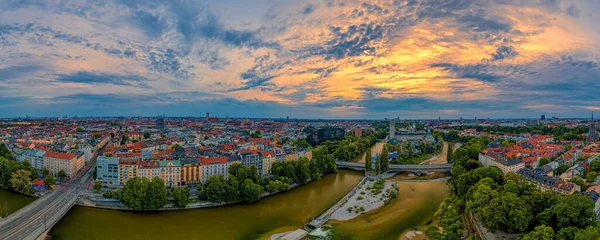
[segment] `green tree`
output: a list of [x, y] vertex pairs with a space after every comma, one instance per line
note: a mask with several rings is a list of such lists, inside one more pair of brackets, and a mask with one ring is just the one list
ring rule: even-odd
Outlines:
[[371, 150], [369, 149], [368, 148], [365, 154], [365, 166], [368, 172], [369, 170], [370, 172], [372, 165], [372, 159]]
[[565, 172], [569, 169], [569, 166], [565, 164], [562, 164], [564, 165], [560, 165], [555, 171], [555, 175], [557, 176], [561, 176], [560, 175]]
[[55, 178], [51, 175], [46, 175], [44, 179], [45, 186], [46, 185], [49, 189], [52, 185], [55, 185]]
[[158, 177], [155, 177], [151, 180], [147, 180], [147, 191], [143, 203], [143, 208], [149, 210], [153, 210], [161, 208], [168, 202], [168, 195], [166, 187], [164, 180]]
[[139, 210], [144, 209], [144, 202], [146, 198], [148, 187], [149, 180], [146, 178], [135, 177], [128, 180], [122, 190], [120, 197], [120, 201], [126, 206], [130, 208], [135, 210]]
[[93, 185], [93, 188], [96, 193], [100, 193], [102, 186], [102, 185], [101, 181], [95, 181]]
[[60, 170], [58, 173], [58, 178], [63, 181], [67, 178], [67, 175], [65, 171], [64, 170]]
[[294, 166], [296, 178], [298, 180], [295, 182], [301, 185], [307, 184], [306, 183], [310, 177], [310, 163], [308, 159], [304, 157], [302, 157], [297, 160], [293, 162], [295, 166]]
[[539, 161], [539, 162], [538, 166], [541, 167], [549, 163], [550, 161], [549, 159], [545, 158], [541, 158]]
[[151, 134], [149, 132], [145, 132], [143, 135], [144, 138], [146, 139], [150, 138]]
[[31, 194], [33, 191], [31, 180], [31, 172], [26, 170], [21, 170], [14, 171], [11, 175], [10, 183], [13, 190], [22, 193], [27, 194]]
[[240, 200], [241, 200], [245, 202], [250, 203], [258, 201], [261, 197], [262, 191], [262, 187], [251, 180], [249, 179], [245, 179], [243, 183], [241, 184], [240, 189]]
[[377, 156], [379, 157], [376, 157], [375, 166], [375, 171], [378, 175], [380, 173], [381, 167], [381, 157]]
[[214, 175], [209, 177], [205, 183], [204, 188], [206, 195], [208, 201], [216, 203], [231, 202], [231, 197], [227, 196], [228, 194], [228, 190], [229, 186], [225, 179], [222, 175]]
[[524, 235], [521, 239], [522, 240], [553, 240], [555, 235], [554, 231], [551, 227], [543, 225], [535, 227], [535, 230], [528, 233]]
[[586, 174], [586, 179], [588, 182], [589, 183], [593, 182], [596, 178], [598, 174], [594, 171], [591, 171]]
[[591, 171], [600, 172], [600, 160], [593, 160], [590, 164], [590, 169]]
[[600, 236], [600, 227], [596, 226], [590, 226], [582, 230], [580, 230], [575, 233], [574, 240], [581, 240], [598, 239]]
[[557, 203], [543, 211], [539, 217], [541, 223], [546, 225], [551, 226], [555, 229], [559, 229], [574, 226], [572, 227], [584, 228], [594, 223], [595, 215], [594, 210], [594, 205], [588, 196], [580, 194], [575, 194], [571, 195], [567, 195], [560, 198]]
[[388, 148], [386, 148], [384, 147], [381, 152], [380, 157], [380, 171], [383, 172], [387, 171], [389, 168], [389, 167]]
[[188, 187], [177, 187], [173, 189], [173, 193], [172, 193], [174, 200], [174, 205], [178, 208], [186, 208], [190, 201], [189, 194], [190, 196], [190, 191]]
[[45, 168], [43, 168], [42, 171], [43, 175], [46, 176], [50, 174], [49, 170]]
[[452, 159], [453, 153], [454, 144], [452, 143], [448, 143], [447, 146], [448, 147], [447, 154], [447, 161], [448, 163], [452, 163], [453, 161], [453, 157]]
[[85, 130], [81, 127], [77, 127], [76, 130], [76, 132], [80, 133], [84, 131]]

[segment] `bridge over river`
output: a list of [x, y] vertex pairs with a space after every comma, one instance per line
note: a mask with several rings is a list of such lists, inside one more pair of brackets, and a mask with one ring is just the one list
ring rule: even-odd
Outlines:
[[81, 177], [76, 178], [68, 183], [58, 186], [50, 193], [37, 199], [25, 207], [3, 219], [0, 219], [0, 239], [5, 240], [23, 240], [36, 239], [41, 236], [44, 236], [50, 228], [60, 220], [71, 208], [77, 200], [79, 190], [86, 188], [88, 182], [91, 178], [91, 171], [84, 170]]
[[[391, 164], [389, 166], [388, 172], [410, 172], [420, 174], [427, 172], [435, 171], [446, 172], [451, 172], [452, 168], [452, 164], [436, 164], [426, 165], [424, 164], [418, 165]], [[366, 170], [365, 164], [363, 163], [346, 162], [336, 161], [336, 164], [338, 168], [348, 169], [362, 171]]]

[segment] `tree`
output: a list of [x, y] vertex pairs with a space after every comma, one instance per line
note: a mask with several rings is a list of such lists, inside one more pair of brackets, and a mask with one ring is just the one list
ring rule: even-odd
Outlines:
[[27, 194], [31, 194], [33, 191], [31, 180], [30, 175], [31, 177], [31, 172], [26, 170], [21, 170], [14, 171], [11, 175], [10, 183], [13, 190], [22, 193]]
[[593, 182], [596, 178], [598, 174], [594, 171], [591, 171], [586, 174], [586, 179], [588, 182], [589, 183]]
[[58, 177], [59, 179], [64, 181], [66, 179], [67, 175], [65, 171], [64, 170], [60, 170], [58, 173]]
[[453, 161], [453, 157], [452, 159], [453, 153], [454, 144], [452, 143], [448, 143], [447, 146], [448, 147], [447, 154], [447, 161], [448, 163], [452, 163]]
[[558, 176], [567, 171], [570, 168], [565, 164], [561, 165], [555, 170], [555, 175]]
[[100, 193], [102, 186], [102, 185], [101, 181], [95, 181], [93, 185], [93, 188], [96, 193]]
[[50, 174], [49, 170], [45, 168], [43, 168], [42, 171], [43, 175], [46, 176]]
[[158, 177], [155, 177], [151, 180], [147, 180], [145, 177], [147, 184], [147, 190], [146, 195], [143, 202], [143, 208], [149, 210], [153, 210], [161, 208], [168, 202], [168, 195], [164, 180]]
[[380, 171], [383, 172], [387, 171], [389, 167], [388, 149], [384, 147], [381, 152], [380, 157]]
[[172, 193], [174, 200], [174, 205], [178, 208], [186, 208], [190, 201], [189, 197], [189, 193], [190, 191], [188, 187], [177, 187], [173, 189], [173, 193]]
[[590, 226], [582, 230], [580, 230], [575, 233], [574, 240], [579, 240], [598, 239], [600, 236], [600, 228], [597, 226]]
[[567, 195], [560, 198], [557, 203], [543, 211], [539, 217], [541, 223], [546, 225], [551, 226], [555, 229], [559, 229], [572, 226], [580, 228], [584, 228], [594, 223], [595, 215], [594, 210], [594, 205], [588, 196], [580, 194], [575, 194], [571, 195]]
[[259, 200], [261, 196], [262, 192], [262, 187], [251, 180], [247, 179], [241, 184], [240, 189], [240, 200], [245, 201], [243, 202], [250, 203], [255, 202]]
[[144, 136], [145, 140], [146, 139], [150, 138], [151, 134], [149, 132], [145, 132], [143, 136]]
[[296, 179], [297, 179], [296, 183], [303, 185], [307, 182], [310, 177], [310, 163], [308, 159], [304, 157], [302, 157], [297, 160], [293, 162], [295, 166], [295, 171]]
[[84, 131], [85, 130], [81, 127], [77, 127], [76, 130], [76, 132], [80, 133]]
[[370, 172], [372, 165], [372, 159], [371, 150], [369, 149], [368, 148], [365, 154], [365, 166], [368, 172], [369, 170]]
[[378, 157], [376, 157], [375, 166], [375, 170], [378, 175], [380, 173], [381, 165], [381, 159], [378, 155]]
[[139, 210], [144, 209], [144, 202], [146, 198], [148, 186], [148, 182], [149, 182], [147, 178], [134, 177], [129, 179], [126, 183], [121, 193], [120, 200], [124, 205], [130, 208], [135, 210]]
[[555, 235], [554, 230], [550, 227], [548, 226], [543, 225], [535, 227], [535, 230], [524, 235], [521, 239], [522, 240], [553, 240]]
[[591, 171], [600, 172], [600, 160], [593, 160], [590, 164], [590, 169]]
[[204, 188], [206, 195], [208, 201], [216, 203], [231, 202], [232, 198], [228, 194], [228, 189], [229, 187], [226, 181], [222, 175], [214, 175], [209, 177], [205, 183]]
[[545, 158], [541, 158], [539, 161], [539, 162], [538, 166], [541, 167], [549, 163], [550, 161], [549, 159]]
[[49, 188], [50, 186], [55, 185], [55, 178], [51, 175], [46, 175], [44, 179], [44, 181], [45, 185]]

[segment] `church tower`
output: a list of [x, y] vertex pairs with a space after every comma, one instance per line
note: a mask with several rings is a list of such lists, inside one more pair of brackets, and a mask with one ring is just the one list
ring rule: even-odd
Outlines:
[[593, 113], [592, 111], [591, 121], [589, 125], [589, 131], [586, 140], [589, 142], [594, 142], [599, 141], [599, 137], [597, 131], [596, 132], [596, 127], [594, 119]]

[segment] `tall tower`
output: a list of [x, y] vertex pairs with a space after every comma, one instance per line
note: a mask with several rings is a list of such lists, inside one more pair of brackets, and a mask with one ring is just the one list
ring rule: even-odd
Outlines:
[[393, 139], [395, 136], [395, 127], [394, 120], [390, 120], [389, 125], [389, 140]]
[[589, 125], [589, 130], [586, 141], [587, 140], [589, 142], [594, 142], [599, 141], [600, 137], [599, 138], [598, 134], [596, 130], [596, 127], [594, 119], [593, 113], [592, 111], [591, 121]]

